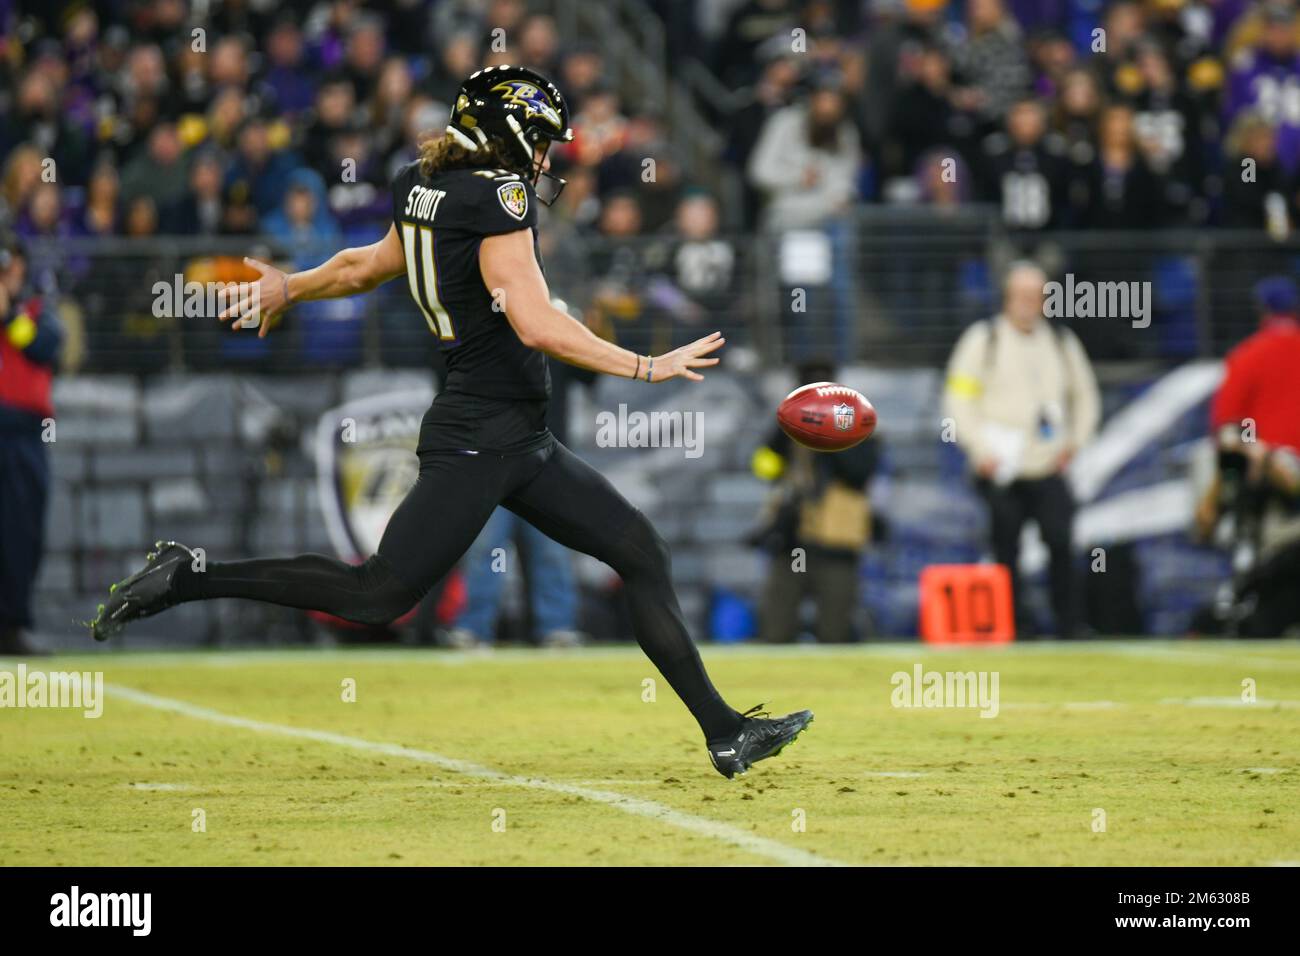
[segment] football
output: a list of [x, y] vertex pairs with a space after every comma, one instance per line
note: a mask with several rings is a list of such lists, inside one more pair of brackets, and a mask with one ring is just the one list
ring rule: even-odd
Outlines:
[[783, 431], [796, 443], [817, 451], [840, 451], [851, 447], [870, 437], [877, 425], [877, 414], [871, 403], [858, 390], [832, 382], [820, 382], [805, 385], [792, 391], [780, 404], [777, 411], [777, 420]]

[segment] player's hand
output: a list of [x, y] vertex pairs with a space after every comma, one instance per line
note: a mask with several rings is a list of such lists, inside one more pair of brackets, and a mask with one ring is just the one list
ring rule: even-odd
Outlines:
[[269, 330], [271, 320], [286, 310], [291, 304], [287, 298], [287, 274], [280, 269], [246, 256], [243, 262], [260, 273], [260, 279], [246, 290], [239, 300], [230, 304], [217, 317], [222, 321], [233, 320], [232, 328], [253, 327], [243, 323], [247, 320], [257, 321], [259, 326], [258, 337], [265, 337]]
[[677, 349], [654, 358], [653, 382], [657, 383], [680, 377], [695, 381], [703, 381], [703, 376], [693, 370], [716, 365], [721, 360], [716, 357], [709, 358], [703, 357], [725, 345], [721, 332], [715, 332]]

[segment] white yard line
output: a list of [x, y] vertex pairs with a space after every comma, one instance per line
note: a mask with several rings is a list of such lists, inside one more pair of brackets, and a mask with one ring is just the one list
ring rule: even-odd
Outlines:
[[503, 785], [570, 795], [607, 805], [627, 813], [652, 819], [669, 826], [710, 838], [777, 863], [794, 866], [842, 866], [847, 864], [752, 834], [733, 825], [697, 816], [657, 803], [605, 790], [600, 790], [533, 777], [516, 776], [474, 763], [396, 744], [373, 741], [324, 731], [272, 723], [231, 715], [180, 700], [163, 697], [125, 686], [107, 685], [104, 690], [107, 695], [162, 711], [183, 715], [194, 719], [264, 734], [308, 740], [358, 751], [417, 761], [470, 777]]
[[1046, 710], [1053, 709], [1082, 710], [1104, 710], [1127, 706], [1123, 703], [1109, 700], [1096, 700], [1094, 701], [1055, 702], [1024, 702], [1012, 701], [1000, 703], [1000, 709]]
[[929, 775], [928, 772], [908, 771], [867, 771], [862, 776], [881, 778], [893, 778], [908, 779], [925, 777]]
[[1186, 698], [1163, 698], [1158, 702], [1162, 704], [1193, 707], [1226, 708], [1257, 708], [1261, 710], [1269, 710], [1273, 708], [1293, 709], [1300, 707], [1300, 701], [1284, 699], [1266, 699], [1260, 698], [1251, 702], [1244, 701], [1238, 696], [1215, 697], [1210, 695]]

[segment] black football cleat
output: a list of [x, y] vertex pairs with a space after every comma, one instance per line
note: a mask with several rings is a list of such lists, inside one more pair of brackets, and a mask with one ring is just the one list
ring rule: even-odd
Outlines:
[[90, 623], [91, 634], [96, 641], [104, 641], [120, 632], [127, 623], [156, 614], [177, 603], [171, 589], [177, 569], [195, 560], [195, 553], [188, 548], [173, 541], [155, 542], [155, 550], [147, 555], [145, 567], [121, 582], [111, 586], [108, 603], [99, 605], [97, 617]]
[[715, 769], [729, 779], [739, 774], [743, 775], [754, 763], [776, 755], [796, 740], [814, 718], [813, 711], [803, 710], [778, 718], [770, 718], [758, 705], [741, 715], [743, 719], [742, 725], [732, 736], [707, 741], [707, 748]]

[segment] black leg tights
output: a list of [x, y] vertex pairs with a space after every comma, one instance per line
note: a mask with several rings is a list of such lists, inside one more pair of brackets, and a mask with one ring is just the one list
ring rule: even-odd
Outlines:
[[557, 442], [537, 452], [518, 456], [422, 454], [419, 478], [389, 522], [377, 554], [358, 567], [320, 555], [214, 563], [198, 573], [182, 568], [175, 585], [180, 601], [233, 596], [322, 611], [364, 624], [386, 623], [406, 612], [460, 560], [497, 504], [503, 504], [561, 544], [603, 560], [622, 576], [638, 643], [697, 719], [707, 739], [727, 736], [740, 726], [740, 718], [713, 687], [685, 624], [672, 585], [668, 549], [649, 521], [596, 471]]
[[211, 564], [204, 572], [192, 572], [187, 564], [178, 572], [176, 587], [181, 602], [218, 597], [239, 597], [304, 609], [321, 611], [362, 624], [381, 625], [400, 617], [412, 608], [423, 595], [422, 591], [402, 581], [383, 557], [376, 555], [355, 566], [323, 555], [306, 554], [284, 559], [259, 559]]

